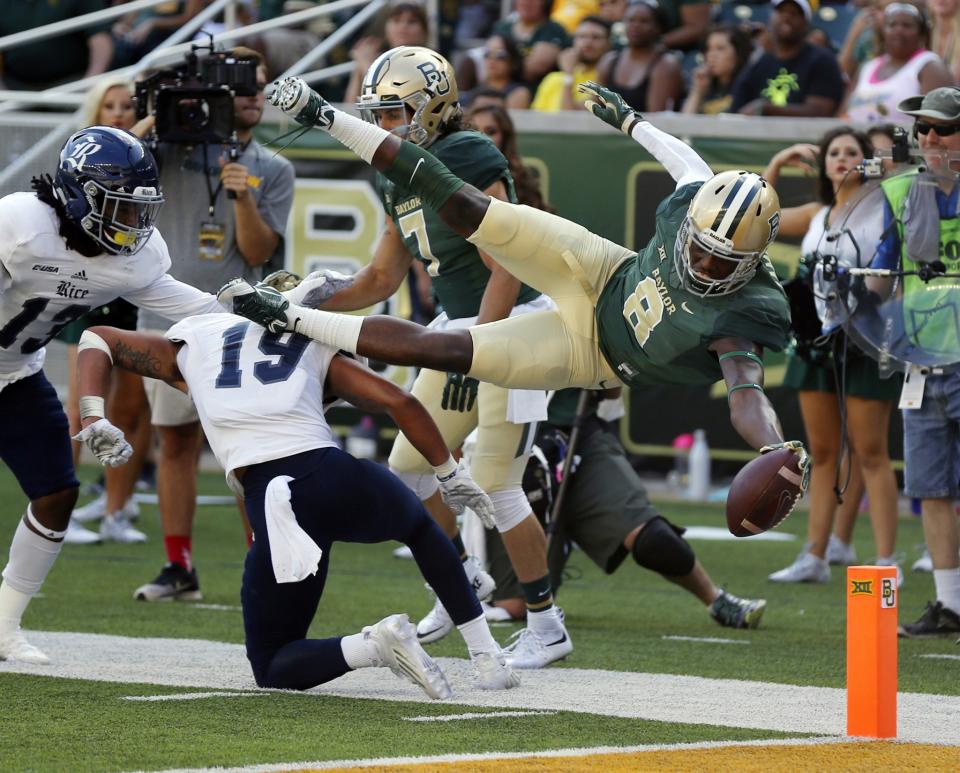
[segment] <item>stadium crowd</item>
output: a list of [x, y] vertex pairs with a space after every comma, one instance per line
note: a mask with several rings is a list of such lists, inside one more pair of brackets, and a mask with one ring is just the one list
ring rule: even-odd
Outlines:
[[[581, 241], [601, 238], [554, 216], [519, 153], [510, 111], [587, 110], [644, 145], [678, 182], [658, 220], [693, 240], [699, 187], [712, 173], [695, 153], [642, 119], [648, 113], [840, 118], [850, 124], [775, 154], [763, 175], [743, 173], [771, 214], [761, 243], [735, 254], [755, 257], [743, 281], [763, 276], [764, 249], [778, 234], [802, 240], [800, 269], [782, 294], [775, 278], [761, 299], [769, 314], [766, 334], [706, 334], [725, 345], [708, 353], [710, 379], [728, 381], [732, 423], [757, 451], [789, 446], [763, 396], [762, 351], [787, 347], [786, 320], [792, 315], [786, 384], [796, 390], [812, 460], [808, 540], [794, 564], [769, 576], [773, 582], [827, 582], [831, 564], [852, 564], [851, 529], [864, 493], [869, 503], [878, 563], [900, 567], [896, 541], [898, 491], [886, 441], [902, 381], [879, 368], [868, 345], [845, 336], [818, 295], [826, 246], [856, 232], [858, 243], [879, 243], [877, 269], [945, 261], [944, 273], [955, 272], [960, 124], [960, 5], [959, 1], [835, 3], [788, 0], [751, 4], [667, 0], [541, 0], [441, 2], [436, 19], [418, 2], [390, 2], [368, 27], [332, 51], [325, 64], [353, 63], [352, 74], [322, 90], [325, 100], [365, 106], [375, 127], [407, 131], [406, 136], [492, 200], [489, 211], [506, 213], [507, 202], [526, 204], [554, 228], [572, 230]], [[149, 339], [105, 339], [87, 329], [105, 326], [162, 334], [169, 321], [215, 310], [212, 294], [234, 277], [282, 290], [315, 312], [368, 308], [408, 282], [432, 331], [453, 333], [485, 322], [520, 335], [522, 317], [555, 313], [554, 290], [500, 265], [499, 258], [515, 246], [445, 228], [442, 199], [402, 202], [390, 166], [376, 166], [388, 226], [369, 267], [349, 278], [326, 274], [303, 283], [282, 271], [283, 241], [293, 199], [294, 167], [255, 142], [266, 84], [348, 18], [334, 13], [329, 20], [250, 36], [233, 53], [257, 68], [256, 92], [233, 101], [237, 145], [216, 150], [159, 143], [153, 193], [167, 198], [160, 216], [138, 215], [164, 232], [166, 299], [116, 278], [113, 295], [145, 299], [141, 309], [112, 297], [80, 319], [57, 317], [55, 334], [70, 345], [71, 374], [84, 348], [97, 348], [120, 363], [124, 346]], [[502, 544], [491, 538], [489, 567], [469, 555], [446, 494], [451, 467], [431, 461], [401, 433], [388, 464], [409, 490], [410, 528], [402, 535], [417, 543], [426, 511], [450, 540], [478, 597], [500, 588], [495, 604], [529, 623], [502, 658], [489, 642], [459, 586], [435, 566], [424, 571], [438, 587], [436, 604], [416, 629], [425, 644], [460, 626], [483, 679], [499, 687], [516, 686], [509, 668], [539, 668], [574, 650], [554, 595], [573, 542], [609, 573], [627, 557], [691, 591], [722, 626], [757, 627], [766, 602], [739, 598], [715, 586], [686, 541], [649, 503], [614, 434], [618, 416], [600, 411], [601, 396], [590, 397], [588, 446], [615, 475], [600, 506], [590, 500], [587, 453], [563, 508], [539, 512], [533, 495], [561, 501], [554, 474], [524, 477], [547, 457], [530, 450], [579, 430], [584, 415], [550, 413], [550, 436], [526, 431], [548, 415], [530, 396], [529, 377], [471, 378], [466, 367], [435, 367], [406, 353], [406, 362], [425, 366], [413, 390], [452, 453], [479, 426], [473, 475], [488, 493]], [[115, 443], [101, 458], [126, 462], [123, 437], [133, 440], [133, 463], [107, 471], [103, 495], [77, 510], [74, 472], [43, 481], [12, 459], [17, 439], [0, 437], [0, 450], [32, 502], [15, 537], [0, 593], [0, 657], [45, 658], [19, 635], [19, 620], [57, 555], [50, 543], [143, 542], [132, 497], [144, 455], [156, 436], [159, 498], [166, 562], [158, 577], [134, 591], [142, 601], [201, 598], [192, 552], [195, 478], [205, 419], [169, 376], [145, 381], [117, 367], [99, 405], [72, 380], [66, 406], [73, 457], [75, 467], [82, 441], [92, 449]], [[929, 555], [918, 564], [934, 574], [935, 599], [903, 635], [960, 633], [960, 547], [953, 501], [960, 495], [960, 376], [926, 372], [926, 401], [903, 413], [907, 494], [920, 502]], [[127, 14], [115, 22], [4, 50], [1, 77], [6, 89], [41, 90], [136, 63], [209, 4], [187, 0]], [[89, 218], [67, 202], [70, 179], [90, 152], [74, 137], [66, 144], [56, 177], [35, 180], [37, 199], [60, 217], [66, 252], [90, 257], [92, 248], [129, 256], [151, 233], [126, 236], [115, 222], [115, 243], [89, 243]], [[323, 645], [337, 654], [308, 687], [356, 667], [389, 664], [410, 632], [400, 620]], [[112, 126], [124, 137], [149, 137], [152, 119], [134, 121], [131, 82], [106, 76], [90, 91], [82, 126]], [[380, 101], [377, 67], [399, 51], [414, 51], [427, 103]], [[74, 0], [53, 4], [24, 2], [0, 21], [1, 36], [121, 3]], [[4, 411], [26, 404], [33, 388], [51, 403], [41, 364], [0, 376]], [[774, 189], [786, 167], [796, 167], [817, 181], [809, 202], [779, 210]], [[710, 274], [710, 259], [687, 247], [684, 259], [697, 295], [709, 296], [730, 277]], [[241, 3], [237, 13], [244, 22], [269, 19], [319, 4], [298, 0]], [[890, 283], [861, 281], [838, 292], [855, 293], [861, 316], [894, 298]], [[927, 170], [891, 168], [896, 149], [912, 138]], [[32, 320], [22, 314], [0, 319], [0, 345], [7, 350]], [[252, 531], [242, 490], [235, 490], [250, 545], [255, 531], [265, 543], [269, 518], [256, 507]], [[305, 601], [285, 645], [300, 643], [317, 601]], [[308, 528], [326, 551], [333, 540], [371, 541], [346, 527], [335, 535]], [[959, 288], [950, 277], [927, 284], [945, 304]], [[866, 268], [861, 255], [838, 248], [830, 256], [845, 267]], [[12, 256], [0, 280], [0, 300], [17, 288]], [[872, 184], [883, 194], [874, 210], [852, 206]], [[261, 684], [288, 684], [269, 673], [278, 645], [257, 672]], [[269, 560], [256, 555], [256, 583], [271, 587]], [[334, 135], [354, 150], [373, 140], [358, 128], [355, 135]], [[951, 453], [939, 467], [928, 449], [935, 435]], [[452, 86], [452, 96], [436, 96], [428, 72]], [[616, 272], [601, 265], [593, 293], [597, 295]], [[589, 382], [595, 387], [614, 374], [605, 360]], [[624, 248], [603, 240], [596, 249], [623, 260]], [[903, 298], [920, 299], [920, 284], [904, 279]], [[443, 246], [434, 255], [425, 241], [443, 230]], [[840, 469], [849, 470], [846, 497], [838, 496]], [[308, 121], [305, 125], [331, 129], [322, 112]], [[617, 376], [628, 383], [637, 373], [623, 362]], [[571, 378], [539, 387], [588, 386]], [[469, 266], [453, 280], [439, 267]], [[342, 338], [313, 337], [337, 351]], [[58, 445], [66, 428], [55, 424], [50, 442]], [[743, 430], [748, 413], [764, 431]], [[128, 355], [127, 369], [150, 375]], [[79, 525], [101, 519], [99, 534]], [[447, 613], [441, 595], [458, 606]]]

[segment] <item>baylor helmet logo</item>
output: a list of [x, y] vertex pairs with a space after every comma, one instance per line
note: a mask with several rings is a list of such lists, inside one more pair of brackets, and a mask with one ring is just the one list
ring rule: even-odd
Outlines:
[[443, 96], [450, 92], [450, 84], [446, 73], [441, 72], [432, 61], [427, 61], [416, 65], [421, 72], [428, 88], [434, 91], [437, 96]]

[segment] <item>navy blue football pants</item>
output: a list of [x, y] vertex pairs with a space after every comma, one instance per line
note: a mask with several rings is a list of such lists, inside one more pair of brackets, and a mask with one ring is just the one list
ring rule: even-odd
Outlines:
[[27, 497], [32, 500], [79, 486], [75, 473], [67, 418], [55, 390], [40, 370], [31, 376], [13, 382], [0, 390], [0, 459], [8, 465]]
[[[306, 689], [341, 676], [349, 670], [342, 653], [339, 637], [315, 640], [305, 638], [323, 592], [333, 542], [376, 543], [395, 539], [409, 546], [424, 578], [430, 584], [457, 625], [481, 616], [481, 606], [465, 575], [456, 549], [409, 489], [388, 470], [372, 462], [357, 459], [336, 448], [322, 448], [251, 466], [243, 477], [247, 513], [256, 539], [246, 558], [241, 595], [243, 607], [247, 654], [258, 686], [291, 689]], [[291, 504], [299, 524], [324, 552], [317, 573], [299, 583], [277, 583], [273, 572], [264, 511], [264, 491], [273, 477], [290, 475]]]

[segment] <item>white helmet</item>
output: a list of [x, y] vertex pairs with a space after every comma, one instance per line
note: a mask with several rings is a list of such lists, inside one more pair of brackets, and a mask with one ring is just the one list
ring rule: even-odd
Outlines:
[[[684, 288], [697, 295], [706, 296], [728, 295], [740, 289], [753, 277], [767, 247], [776, 237], [780, 220], [779, 198], [773, 187], [757, 174], [741, 170], [721, 172], [705, 182], [693, 198], [684, 222], [678, 232], [674, 253], [675, 265]], [[736, 263], [731, 273], [722, 279], [714, 279], [695, 273], [691, 267], [690, 246], [692, 242], [712, 255]]]

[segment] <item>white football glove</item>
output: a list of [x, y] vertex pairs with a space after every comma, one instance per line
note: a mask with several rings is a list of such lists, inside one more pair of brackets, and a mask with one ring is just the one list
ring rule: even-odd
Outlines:
[[105, 418], [101, 418], [88, 426], [72, 438], [77, 441], [84, 443], [93, 453], [103, 466], [117, 467], [126, 463], [132, 455], [134, 449], [126, 440], [122, 431], [114, 426]]
[[318, 308], [327, 300], [342, 289], [353, 284], [355, 276], [343, 274], [337, 271], [328, 269], [322, 269], [309, 274], [295, 287], [282, 293], [291, 303], [309, 308]]
[[437, 476], [442, 499], [454, 514], [461, 514], [466, 506], [474, 511], [486, 528], [494, 528], [495, 524], [493, 503], [484, 491], [473, 480], [465, 463], [461, 460], [458, 464], [456, 470], [446, 477]]

